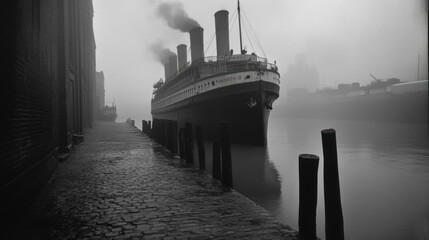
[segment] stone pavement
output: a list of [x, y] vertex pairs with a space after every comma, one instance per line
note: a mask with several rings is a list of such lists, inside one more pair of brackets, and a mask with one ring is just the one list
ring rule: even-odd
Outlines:
[[172, 156], [162, 147], [144, 135], [137, 129], [123, 123], [96, 122], [94, 128], [87, 131], [84, 142], [76, 147], [67, 161], [61, 163], [56, 174], [20, 222], [14, 232], [16, 239], [297, 239], [297, 232], [281, 224], [267, 211], [239, 193], [224, 187], [207, 173], [199, 170]]

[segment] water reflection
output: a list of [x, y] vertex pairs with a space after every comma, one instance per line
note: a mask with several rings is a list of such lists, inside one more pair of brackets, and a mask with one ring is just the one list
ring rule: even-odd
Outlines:
[[[234, 188], [271, 212], [283, 223], [298, 229], [298, 187], [298, 155], [302, 153], [312, 153], [320, 156], [317, 216], [317, 236], [324, 240], [324, 216], [323, 181], [323, 159], [320, 130], [333, 127], [337, 132], [340, 183], [346, 239], [389, 239], [393, 240], [408, 239], [429, 239], [429, 142], [427, 125], [343, 121], [314, 119], [286, 119], [273, 116], [270, 120], [268, 136], [268, 148], [239, 145], [232, 145], [232, 159]], [[206, 142], [206, 161], [207, 171], [212, 172], [212, 142]], [[196, 147], [194, 155], [197, 156]]]
[[242, 145], [233, 145], [232, 148], [233, 170], [233, 174], [234, 188], [247, 196], [255, 198], [261, 197], [261, 196], [273, 198], [278, 198], [281, 193], [281, 180], [278, 171], [270, 161], [269, 154], [266, 147], [254, 147]]
[[[281, 119], [271, 118], [269, 133], [269, 154], [272, 161], [278, 169], [283, 180], [280, 205], [275, 207], [275, 215], [285, 223], [297, 228], [298, 202], [298, 186], [297, 159], [299, 154], [308, 152], [323, 156], [322, 152], [320, 130], [327, 128], [336, 128], [337, 136], [340, 180], [346, 239], [429, 239], [429, 150], [428, 129], [427, 125], [342, 121], [314, 119]], [[317, 235], [324, 239], [323, 171], [319, 168], [319, 192], [317, 212]], [[263, 206], [271, 211], [271, 205]]]
[[[234, 144], [231, 147], [232, 156], [233, 180], [234, 189], [235, 189], [248, 197], [252, 199], [264, 200], [272, 202], [279, 198], [281, 194], [281, 179], [277, 170], [271, 161], [266, 147], [258, 147]], [[212, 172], [212, 147], [211, 143], [207, 142], [205, 143], [206, 153], [206, 163], [207, 171]]]

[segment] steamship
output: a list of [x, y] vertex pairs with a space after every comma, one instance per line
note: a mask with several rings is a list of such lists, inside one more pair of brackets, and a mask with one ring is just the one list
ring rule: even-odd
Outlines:
[[154, 84], [154, 90], [151, 105], [151, 113], [154, 120], [158, 119], [173, 120], [178, 122], [179, 127], [183, 127], [188, 122], [202, 126], [205, 138], [210, 139], [218, 138], [220, 122], [227, 121], [231, 123], [230, 133], [231, 141], [236, 143], [266, 146], [267, 142], [267, 126], [270, 113], [274, 101], [279, 97], [280, 79], [277, 66], [268, 62], [266, 58], [260, 57], [253, 53], [249, 55], [242, 47], [241, 34], [240, 5], [238, 5], [238, 12], [240, 35], [240, 54], [233, 54], [229, 46], [229, 32], [228, 11], [222, 10], [215, 13], [217, 56], [204, 57], [203, 28], [195, 27], [189, 31], [190, 37], [191, 63], [187, 63], [187, 46], [183, 44], [177, 46], [177, 55], [170, 56], [164, 67], [166, 77], [165, 82], [161, 80]]

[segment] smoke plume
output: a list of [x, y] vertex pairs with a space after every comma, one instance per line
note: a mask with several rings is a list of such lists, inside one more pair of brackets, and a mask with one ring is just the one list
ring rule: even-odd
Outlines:
[[192, 29], [196, 27], [200, 26], [197, 21], [189, 17], [187, 13], [185, 11], [183, 7], [183, 4], [179, 2], [163, 2], [158, 6], [157, 11], [160, 17], [162, 17], [167, 23], [170, 28], [179, 30], [183, 32], [188, 32]]
[[161, 42], [158, 42], [153, 44], [149, 47], [152, 52], [158, 61], [163, 64], [168, 64], [168, 59], [170, 56], [174, 56], [175, 54], [174, 52], [167, 48], [165, 48]]

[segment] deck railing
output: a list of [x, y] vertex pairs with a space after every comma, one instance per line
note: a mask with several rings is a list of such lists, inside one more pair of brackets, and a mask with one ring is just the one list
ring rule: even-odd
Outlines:
[[201, 76], [213, 75], [219, 73], [226, 72], [230, 72], [252, 70], [266, 70], [277, 71], [278, 69], [276, 65], [272, 63], [268, 63], [267, 58], [259, 57], [255, 55], [244, 55], [238, 54], [240, 55], [218, 56], [212, 56], [206, 57], [198, 61], [197, 60], [195, 64], [191, 64], [191, 62], [187, 62], [185, 66], [181, 67], [180, 69], [170, 76], [166, 78], [167, 82], [169, 81], [192, 66], [196, 66]]

